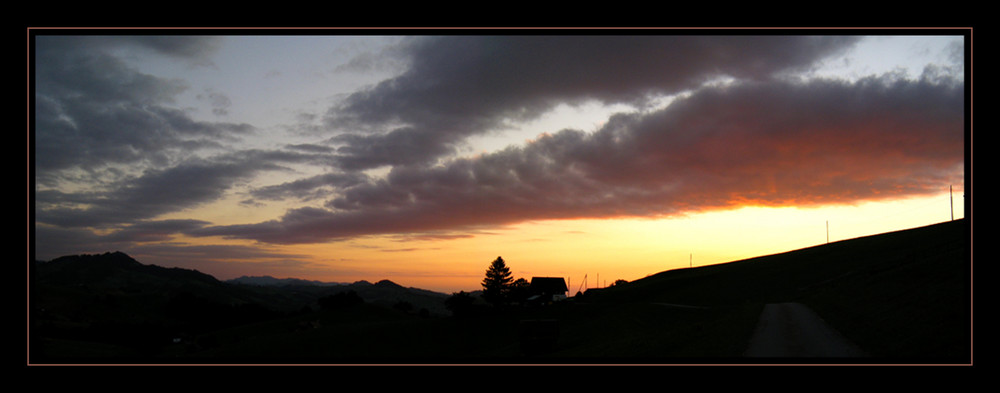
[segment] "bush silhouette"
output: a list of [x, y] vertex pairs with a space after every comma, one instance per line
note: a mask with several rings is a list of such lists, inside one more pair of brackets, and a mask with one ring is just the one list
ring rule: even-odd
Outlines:
[[453, 294], [452, 296], [445, 300], [445, 306], [455, 317], [464, 317], [474, 315], [476, 310], [475, 301], [472, 295], [463, 291]]
[[516, 302], [521, 303], [526, 301], [531, 295], [529, 288], [530, 284], [525, 278], [518, 278], [508, 287], [508, 295], [507, 297], [510, 302]]

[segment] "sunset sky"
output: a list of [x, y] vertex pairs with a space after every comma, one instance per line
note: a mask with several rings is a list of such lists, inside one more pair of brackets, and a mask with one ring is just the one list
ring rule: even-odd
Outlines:
[[187, 35], [185, 30], [165, 31], [67, 31], [42, 29], [33, 31], [30, 145], [33, 243], [36, 258], [121, 251], [146, 264], [195, 269], [224, 280], [249, 274], [340, 282], [391, 280], [401, 285], [449, 293], [477, 290], [491, 261], [501, 255], [516, 277], [551, 276], [567, 278], [571, 292], [678, 268], [733, 261], [873, 234], [964, 218], [967, 136], [965, 30], [887, 31], [865, 37], [850, 31], [779, 31], [753, 37], [742, 31], [633, 31], [547, 30], [498, 35], [506, 31], [431, 31], [306, 30], [206, 31], [215, 35]]

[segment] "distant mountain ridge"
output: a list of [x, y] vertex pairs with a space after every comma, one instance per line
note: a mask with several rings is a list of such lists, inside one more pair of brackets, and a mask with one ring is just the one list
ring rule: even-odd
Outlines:
[[382, 280], [373, 284], [364, 280], [353, 283], [333, 283], [293, 278], [280, 279], [268, 276], [245, 276], [235, 279], [222, 281], [193, 269], [171, 268], [143, 264], [124, 253], [116, 251], [102, 254], [88, 254], [65, 256], [48, 261], [36, 261], [31, 265], [30, 283], [33, 292], [43, 294], [37, 298], [48, 301], [49, 294], [70, 294], [55, 303], [72, 304], [83, 299], [115, 297], [143, 297], [149, 307], [167, 303], [178, 295], [195, 296], [209, 302], [226, 305], [254, 304], [275, 310], [287, 311], [316, 306], [317, 299], [341, 292], [352, 291], [369, 303], [391, 306], [405, 302], [413, 306], [415, 310], [426, 309], [432, 314], [447, 315], [451, 313], [444, 307], [444, 300], [450, 295], [416, 288], [407, 288], [388, 280]]
[[224, 281], [228, 283], [249, 285], [268, 286], [312, 285], [313, 286], [331, 286], [348, 285], [348, 283], [330, 282], [326, 282], [314, 280], [308, 280], [296, 278], [276, 278], [268, 275], [262, 276], [247, 276], [245, 275], [240, 277]]
[[350, 287], [363, 288], [369, 286], [417, 291], [426, 293], [446, 295], [428, 290], [411, 287], [405, 287], [386, 279], [373, 283], [362, 279], [353, 283], [337, 282], [329, 282], [296, 278], [277, 278], [269, 275], [259, 276], [243, 276], [223, 281], [197, 270], [175, 267], [169, 268], [141, 263], [123, 252], [115, 251], [102, 254], [84, 254], [63, 256], [47, 261], [35, 261], [35, 266], [41, 265], [45, 268], [41, 271], [46, 279], [72, 280], [79, 283], [85, 280], [102, 280], [113, 274], [127, 271], [140, 272], [174, 278], [184, 277], [206, 282], [263, 286], [308, 286], [331, 287]]
[[198, 283], [202, 285], [214, 285], [222, 283], [214, 277], [195, 270], [179, 268], [168, 268], [155, 265], [144, 265], [121, 251], [100, 254], [88, 254], [65, 256], [54, 259], [47, 262], [36, 261], [33, 267], [41, 283], [101, 286], [106, 285], [123, 285], [127, 286], [141, 282], [148, 283], [155, 281], [161, 284], [169, 286], [169, 280], [176, 280], [176, 284], [185, 283]]

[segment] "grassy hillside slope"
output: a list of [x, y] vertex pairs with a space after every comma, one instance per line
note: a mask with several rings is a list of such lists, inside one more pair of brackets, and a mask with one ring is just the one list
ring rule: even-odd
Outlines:
[[586, 296], [596, 302], [658, 302], [712, 307], [794, 301], [804, 303], [818, 312], [829, 323], [877, 357], [950, 361], [970, 358], [971, 304], [971, 275], [970, 228], [964, 219], [929, 226], [837, 242], [778, 254], [711, 266], [667, 271], [609, 289], [588, 292]]

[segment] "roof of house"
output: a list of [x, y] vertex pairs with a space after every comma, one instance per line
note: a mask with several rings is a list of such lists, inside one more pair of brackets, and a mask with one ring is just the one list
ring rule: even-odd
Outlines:
[[559, 293], [568, 291], [568, 288], [564, 279], [560, 277], [532, 277], [529, 288], [533, 292]]

